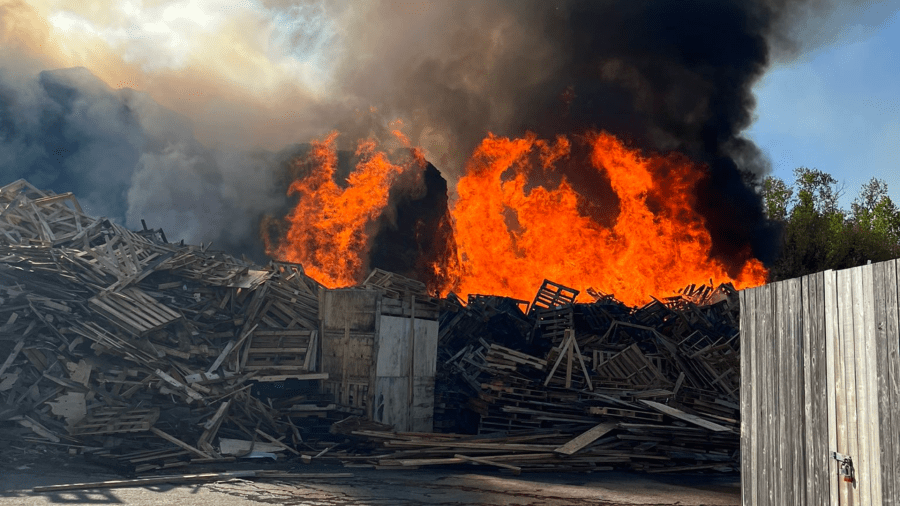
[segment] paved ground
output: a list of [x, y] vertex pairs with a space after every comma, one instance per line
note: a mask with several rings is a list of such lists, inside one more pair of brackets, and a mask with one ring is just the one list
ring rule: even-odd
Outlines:
[[168, 485], [53, 493], [33, 493], [30, 488], [40, 485], [110, 480], [122, 478], [82, 464], [78, 458], [68, 460], [48, 459], [15, 466], [0, 465], [0, 506], [88, 505], [123, 504], [138, 506], [165, 505], [192, 506], [258, 506], [263, 503], [293, 506], [438, 506], [461, 505], [506, 506], [551, 506], [574, 505], [610, 506], [633, 505], [731, 506], [740, 504], [739, 481], [735, 476], [657, 476], [612, 472], [584, 474], [540, 473], [516, 477], [491, 470], [478, 474], [465, 470], [442, 470], [420, 469], [407, 472], [315, 466], [294, 467], [294, 472], [353, 472], [353, 477], [296, 481], [276, 480], [257, 481], [236, 480], [198, 485]]

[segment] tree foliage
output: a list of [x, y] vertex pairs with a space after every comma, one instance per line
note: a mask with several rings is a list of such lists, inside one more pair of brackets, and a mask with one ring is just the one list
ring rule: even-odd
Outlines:
[[864, 185], [848, 211], [841, 208], [839, 202], [844, 190], [834, 177], [820, 170], [801, 167], [794, 170], [795, 181], [790, 185], [773, 175], [764, 179], [761, 188], [768, 217], [782, 224], [781, 253], [770, 269], [770, 277], [772, 281], [796, 277], [829, 269], [841, 269], [900, 257], [900, 210], [889, 197], [887, 182], [874, 178]]

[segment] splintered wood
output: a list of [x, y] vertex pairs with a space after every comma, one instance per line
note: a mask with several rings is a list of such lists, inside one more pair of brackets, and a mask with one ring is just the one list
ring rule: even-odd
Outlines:
[[[218, 451], [218, 436], [244, 441], [250, 446], [264, 441], [282, 451], [295, 452], [308, 429], [328, 431], [318, 419], [329, 407], [319, 394], [318, 384], [325, 376], [316, 372], [315, 352], [318, 335], [318, 293], [321, 285], [305, 275], [300, 265], [273, 262], [263, 268], [204, 247], [168, 243], [162, 230], [131, 231], [107, 220], [87, 216], [71, 194], [53, 195], [20, 180], [0, 189], [0, 408], [0, 423], [17, 424], [28, 431], [28, 438], [91, 448], [90, 459], [134, 472], [184, 466], [193, 463], [232, 460]], [[291, 381], [299, 390], [289, 397], [261, 400], [251, 390], [280, 387]]]
[[[511, 473], [547, 470], [593, 471], [618, 468], [660, 473], [738, 468], [740, 367], [737, 292], [729, 285], [688, 287], [679, 295], [630, 308], [609, 295], [588, 288], [595, 303], [576, 303], [577, 290], [546, 280], [531, 302], [492, 295], [432, 297], [420, 282], [376, 268], [353, 295], [371, 302], [372, 314], [355, 313], [353, 326], [345, 316], [346, 307], [329, 303], [329, 293], [297, 264], [274, 262], [262, 267], [203, 246], [169, 243], [161, 230], [131, 231], [106, 219], [86, 216], [73, 195], [40, 191], [22, 179], [0, 189], [0, 427], [27, 440], [83, 449], [86, 458], [129, 474], [278, 454], [306, 463], [329, 460], [351, 467], [402, 468], [458, 464]], [[372, 362], [388, 368], [403, 356], [426, 354], [414, 325], [403, 348], [377, 349], [372, 337], [380, 319], [438, 321], [437, 371], [434, 383], [387, 379], [376, 397]], [[435, 433], [398, 433], [389, 425], [357, 417], [390, 406], [417, 414], [429, 423], [433, 387]], [[434, 364], [433, 346], [420, 363]], [[390, 392], [404, 392], [402, 402], [390, 398]]]
[[[689, 287], [681, 294], [632, 309], [609, 295], [588, 289], [595, 303], [574, 303], [579, 291], [545, 280], [529, 308], [521, 301], [493, 296], [472, 295], [465, 304], [451, 293], [441, 320], [435, 425], [449, 432], [476, 432], [481, 436], [456, 436], [491, 438], [494, 449], [478, 457], [503, 458], [504, 463], [524, 470], [554, 468], [585, 471], [615, 467], [656, 472], [735, 471], [739, 456], [739, 394], [738, 303], [736, 291], [729, 285]], [[395, 461], [402, 465], [433, 465], [454, 463], [461, 459], [438, 458], [444, 451], [423, 441], [415, 458], [393, 459], [385, 455], [379, 465]], [[520, 438], [527, 438], [535, 453], [553, 451], [550, 457], [533, 458], [518, 451]], [[458, 445], [457, 453], [464, 454], [465, 445]]]

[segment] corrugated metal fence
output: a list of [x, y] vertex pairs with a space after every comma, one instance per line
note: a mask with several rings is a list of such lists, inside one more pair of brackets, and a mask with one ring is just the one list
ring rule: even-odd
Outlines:
[[[897, 260], [838, 271], [829, 271], [741, 291], [741, 417], [742, 493], [744, 506], [826, 505], [900, 505], [900, 318]], [[832, 451], [853, 459], [853, 482], [839, 475], [840, 463], [833, 458]]]

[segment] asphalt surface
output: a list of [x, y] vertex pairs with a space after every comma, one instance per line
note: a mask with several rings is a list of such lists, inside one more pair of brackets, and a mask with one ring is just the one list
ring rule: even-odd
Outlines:
[[[87, 505], [123, 504], [139, 506], [164, 505], [193, 506], [258, 506], [263, 503], [293, 506], [411, 506], [416, 505], [551, 506], [574, 505], [610, 506], [633, 505], [729, 506], [740, 504], [739, 478], [735, 476], [686, 475], [666, 476], [616, 472], [602, 472], [585, 474], [544, 473], [515, 476], [497, 470], [476, 468], [395, 470], [348, 469], [338, 466], [297, 465], [283, 469], [301, 473], [353, 473], [352, 477], [296, 480], [276, 479], [255, 480], [237, 479], [212, 483], [181, 485], [156, 485], [140, 487], [35, 493], [31, 490], [34, 486], [68, 483], [79, 483], [121, 479], [122, 477], [85, 464], [77, 457], [67, 459], [51, 458], [43, 459], [2, 459], [0, 469], [0, 506]], [[265, 468], [261, 463], [253, 462], [240, 467]]]

